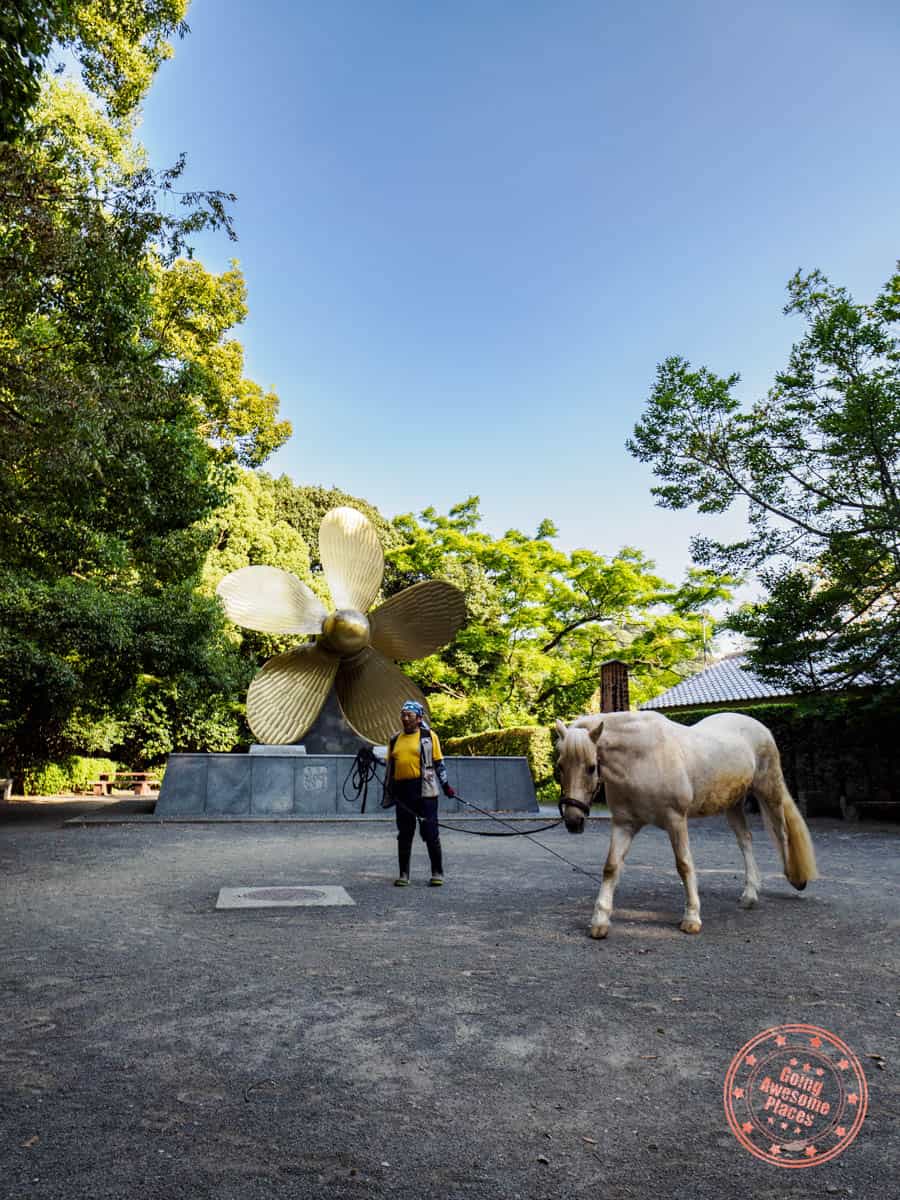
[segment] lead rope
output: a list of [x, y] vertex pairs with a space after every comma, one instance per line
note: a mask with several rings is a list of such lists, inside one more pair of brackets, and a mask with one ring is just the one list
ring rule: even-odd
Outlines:
[[[365, 813], [369, 782], [376, 779], [384, 788], [384, 780], [378, 773], [378, 762], [371, 750], [364, 746], [357, 754], [353, 764], [342, 785], [342, 797], [349, 803], [353, 803], [362, 796], [361, 813]], [[505, 827], [505, 831], [484, 831], [463, 829], [437, 821], [439, 828], [454, 832], [486, 837], [502, 837], [521, 836], [531, 839], [536, 835], [556, 828], [562, 822], [560, 818], [538, 829], [528, 831], [516, 829], [495, 814], [466, 800], [456, 791], [455, 798], [471, 809]], [[602, 878], [586, 870], [544, 844], [534, 840], [536, 846], [570, 866], [573, 871], [585, 875], [594, 881], [602, 883]], [[422, 819], [407, 806], [395, 800], [395, 804], [418, 819]], [[348, 782], [357, 794], [354, 798], [347, 795]]]

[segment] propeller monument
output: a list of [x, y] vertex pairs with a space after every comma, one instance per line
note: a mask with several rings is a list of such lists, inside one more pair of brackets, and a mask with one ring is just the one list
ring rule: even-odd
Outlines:
[[274, 567], [248, 566], [225, 576], [216, 588], [229, 618], [242, 627], [273, 634], [306, 635], [312, 639], [267, 660], [249, 687], [246, 712], [253, 735], [262, 743], [285, 746], [299, 741], [312, 727], [334, 687], [341, 711], [356, 735], [372, 743], [386, 743], [396, 727], [399, 708], [408, 699], [428, 704], [420, 690], [395, 664], [395, 660], [410, 661], [427, 656], [450, 642], [466, 619], [465, 600], [459, 588], [438, 579], [421, 582], [399, 592], [370, 612], [383, 583], [384, 557], [374, 526], [363, 514], [347, 506], [326, 512], [319, 530], [320, 559], [333, 606], [329, 611], [306, 584], [289, 572]]

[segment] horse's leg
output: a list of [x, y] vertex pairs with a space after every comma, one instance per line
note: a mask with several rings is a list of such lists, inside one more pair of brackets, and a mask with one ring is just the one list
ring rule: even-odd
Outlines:
[[745, 868], [745, 886], [739, 902], [741, 906], [748, 909], [753, 907], [757, 904], [761, 877], [753, 853], [751, 832], [747, 823], [742, 801], [727, 810], [726, 816], [730, 826], [734, 832], [743, 856]]
[[699, 898], [694, 867], [690, 849], [686, 816], [678, 814], [670, 818], [667, 829], [675, 856], [677, 869], [682, 880], [685, 891], [685, 906], [683, 918], [679, 927], [684, 933], [696, 934], [700, 932], [701, 927]]
[[590, 927], [590, 933], [593, 938], [605, 938], [608, 934], [614, 894], [624, 861], [634, 836], [639, 828], [629, 823], [618, 823], [613, 821], [607, 858], [604, 866], [602, 884], [595, 904]]

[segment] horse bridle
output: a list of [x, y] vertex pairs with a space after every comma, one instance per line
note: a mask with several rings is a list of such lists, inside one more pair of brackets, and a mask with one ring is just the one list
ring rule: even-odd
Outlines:
[[563, 808], [569, 806], [577, 808], [586, 817], [590, 817], [591, 806], [597, 799], [603, 789], [603, 783], [601, 781], [592, 795], [591, 800], [587, 803], [574, 799], [565, 797], [561, 797], [558, 803], [558, 809], [563, 820], [564, 816]]

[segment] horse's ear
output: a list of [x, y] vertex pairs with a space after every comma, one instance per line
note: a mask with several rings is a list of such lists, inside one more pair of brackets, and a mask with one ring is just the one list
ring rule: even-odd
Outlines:
[[594, 729], [589, 731], [589, 735], [594, 742], [598, 742], [602, 734], [604, 726], [604, 722], [601, 721], [599, 725]]
[[565, 738], [567, 731], [567, 727], [561, 719], [556, 719], [555, 723], [555, 727], [558, 733], [561, 738]]

